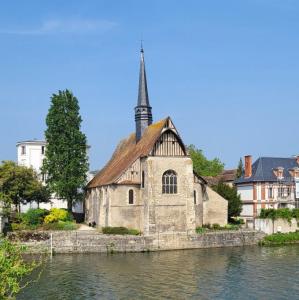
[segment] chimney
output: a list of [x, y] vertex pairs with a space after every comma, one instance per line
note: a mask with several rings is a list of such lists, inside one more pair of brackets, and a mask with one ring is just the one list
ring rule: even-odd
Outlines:
[[247, 155], [244, 157], [245, 163], [245, 176], [243, 177], [247, 178], [252, 176], [252, 157], [251, 155]]

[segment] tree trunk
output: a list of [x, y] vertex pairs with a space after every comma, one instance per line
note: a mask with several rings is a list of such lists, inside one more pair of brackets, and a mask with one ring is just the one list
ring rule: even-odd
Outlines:
[[70, 199], [68, 199], [67, 202], [67, 208], [68, 212], [72, 213], [72, 205], [73, 201]]

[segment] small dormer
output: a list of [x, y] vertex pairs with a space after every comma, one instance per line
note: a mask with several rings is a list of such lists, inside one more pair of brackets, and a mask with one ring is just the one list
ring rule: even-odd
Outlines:
[[284, 168], [282, 167], [278, 167], [274, 169], [273, 170], [274, 175], [277, 177], [278, 181], [279, 180], [283, 179], [284, 175], [283, 177]]
[[298, 179], [299, 179], [299, 167], [294, 167], [296, 168], [289, 169], [289, 174], [290, 172], [291, 177]]

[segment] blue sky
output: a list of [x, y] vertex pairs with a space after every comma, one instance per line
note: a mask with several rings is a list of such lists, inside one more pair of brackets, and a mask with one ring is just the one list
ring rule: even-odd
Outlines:
[[240, 157], [251, 153], [255, 158], [259, 156], [291, 156], [299, 153], [299, 144], [297, 137], [299, 102], [299, 2], [294, 0], [178, 1], [31, 1], [2, 1], [0, 3], [0, 105], [0, 134], [1, 140], [0, 159], [16, 159], [16, 141], [43, 137], [46, 116], [51, 94], [66, 88], [71, 89], [79, 100], [83, 122], [82, 127], [91, 146], [90, 157], [91, 169], [98, 169], [106, 162], [119, 140], [134, 130], [134, 109], [137, 99], [140, 39], [143, 38], [150, 100], [155, 121], [170, 115], [186, 144], [193, 144], [202, 149], [209, 158], [218, 157], [225, 163], [227, 168], [235, 167]]

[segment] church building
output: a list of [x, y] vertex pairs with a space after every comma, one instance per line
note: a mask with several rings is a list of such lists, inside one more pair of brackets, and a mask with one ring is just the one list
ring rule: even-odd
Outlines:
[[183, 142], [171, 118], [169, 117], [152, 124], [152, 109], [149, 101], [143, 49], [141, 49], [138, 100], [135, 110], [135, 117], [136, 131], [120, 142], [111, 158], [105, 166], [88, 184], [85, 205], [86, 223], [95, 222], [97, 227], [116, 226], [122, 226], [140, 230], [144, 235], [169, 232], [194, 232], [196, 227], [205, 224], [219, 224], [224, 226], [227, 222], [227, 201], [208, 187], [206, 180], [193, 171], [193, 163]]

